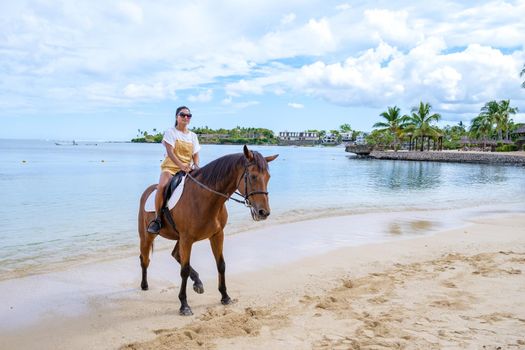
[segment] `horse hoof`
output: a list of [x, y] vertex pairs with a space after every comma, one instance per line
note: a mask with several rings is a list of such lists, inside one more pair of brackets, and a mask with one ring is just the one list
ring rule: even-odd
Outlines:
[[222, 297], [221, 302], [223, 305], [227, 305], [231, 304], [232, 301], [230, 297], [225, 297], [227, 298], [223, 298]]
[[142, 283], [141, 285], [141, 289], [145, 291], [149, 289], [148, 284], [146, 283]]
[[195, 283], [193, 286], [194, 291], [199, 294], [203, 294], [204, 292], [203, 284], [201, 283]]
[[181, 307], [180, 311], [179, 312], [180, 315], [185, 316], [189, 316], [193, 315], [193, 313], [190, 307]]

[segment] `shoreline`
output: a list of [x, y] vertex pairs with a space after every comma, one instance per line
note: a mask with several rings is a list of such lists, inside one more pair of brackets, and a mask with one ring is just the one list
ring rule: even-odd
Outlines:
[[[430, 214], [461, 210], [467, 215], [476, 215], [481, 212], [490, 212], [492, 206], [485, 204], [463, 208], [456, 206], [450, 206], [446, 208], [434, 208], [396, 207], [366, 208], [361, 210], [351, 209], [328, 209], [322, 212], [305, 213], [301, 215], [291, 216], [286, 219], [274, 219], [269, 222], [260, 222], [254, 227], [253, 223], [233, 229], [227, 225], [225, 232], [225, 237], [233, 237], [239, 235], [250, 234], [254, 231], [269, 230], [274, 230], [290, 225], [319, 220], [327, 220], [340, 217], [359, 218], [364, 216], [379, 215], [395, 216], [402, 218], [413, 214], [424, 218]], [[2, 271], [0, 282], [9, 280], [36, 276], [78, 268], [89, 265], [110, 262], [125, 257], [136, 257], [138, 241], [138, 233], [134, 232], [137, 242], [116, 247], [107, 247], [89, 256], [79, 256], [54, 262], [49, 262], [43, 265], [28, 266]], [[165, 251], [173, 249], [174, 241], [160, 238], [155, 240], [155, 251]], [[518, 203], [507, 203], [499, 206], [501, 210], [512, 212], [521, 211]], [[434, 219], [435, 222], [425, 227], [426, 230], [434, 231], [443, 225]], [[415, 229], [405, 227], [404, 231], [416, 231]], [[453, 218], [454, 214], [448, 216]]]
[[[523, 246], [525, 237], [513, 228], [525, 226], [525, 213], [498, 213], [496, 209], [489, 218], [483, 213], [464, 215], [451, 227], [438, 227], [435, 234], [425, 235], [414, 233], [401, 238], [371, 242], [353, 246], [347, 242], [338, 247], [329, 244], [323, 248], [323, 237], [313, 242], [315, 254], [300, 243], [308, 228], [314, 231], [324, 228], [332, 231], [343, 230], [348, 218], [332, 218], [279, 226], [281, 230], [271, 233], [267, 228], [226, 239], [227, 278], [230, 294], [238, 302], [226, 308], [219, 305], [214, 263], [208, 245], [199, 243], [194, 251], [195, 266], [205, 281], [206, 293], [201, 296], [189, 291], [189, 301], [196, 316], [185, 318], [178, 316], [178, 265], [168, 257], [169, 253], [161, 251], [153, 256], [150, 271], [150, 292], [139, 291], [139, 270], [137, 257], [122, 259], [64, 272], [0, 282], [2, 293], [7, 309], [0, 325], [0, 333], [10, 348], [116, 348], [129, 343], [154, 339], [174, 332], [173, 327], [182, 329], [193, 322], [204, 322], [203, 318], [223, 322], [223, 316], [239, 317], [244, 320], [247, 307], [279, 318], [278, 308], [292, 308], [294, 314], [296, 304], [313, 307], [309, 301], [333, 292], [330, 288], [337, 288], [343, 277], [349, 274], [354, 278], [396, 264], [413, 263], [423, 259], [437, 259], [444, 254], [461, 252], [471, 254], [487, 250], [496, 251]], [[231, 337], [225, 334], [201, 340], [219, 348], [260, 348], [275, 345], [265, 338], [265, 333], [260, 329], [251, 335]], [[373, 231], [389, 223], [388, 218], [381, 223], [375, 222], [384, 215], [368, 215], [362, 222], [352, 222], [362, 229], [368, 227]], [[259, 266], [248, 259], [256, 252], [235, 256], [235, 249], [246, 250], [251, 244], [252, 250], [268, 249], [257, 257]], [[394, 228], [403, 231], [416, 221], [416, 228], [425, 231], [429, 229], [426, 223], [416, 218]], [[289, 321], [284, 320], [268, 327], [277, 327], [275, 331], [288, 327]], [[62, 330], [49, 338], [49, 330], [57, 327]], [[248, 320], [266, 320], [265, 316], [251, 316]], [[314, 307], [323, 319], [326, 309]], [[182, 339], [189, 348], [199, 345]], [[272, 238], [274, 246], [260, 243]], [[149, 348], [148, 345], [135, 345], [129, 348]], [[273, 261], [264, 261], [263, 257], [273, 255]], [[17, 319], [15, 312], [25, 313], [21, 319]], [[491, 233], [494, 227], [499, 227], [497, 236]], [[109, 271], [108, 276], [101, 276], [99, 271]], [[43, 280], [45, 288], [35, 289]], [[227, 346], [234, 338], [236, 346]], [[31, 337], [24, 336], [30, 330]], [[324, 341], [322, 336], [315, 341]], [[514, 277], [524, 276], [516, 273]]]

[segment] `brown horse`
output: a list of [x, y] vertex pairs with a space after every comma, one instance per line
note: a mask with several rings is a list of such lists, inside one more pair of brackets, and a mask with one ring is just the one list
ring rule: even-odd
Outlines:
[[[270, 176], [267, 163], [273, 160], [279, 155], [264, 157], [258, 152], [249, 150], [245, 145], [242, 153], [227, 155], [217, 159], [203, 167], [190, 173], [185, 182], [183, 194], [174, 208], [170, 211], [175, 223], [176, 230], [164, 216], [162, 220], [163, 227], [159, 233], [162, 237], [177, 241], [171, 255], [181, 264], [180, 274], [182, 279], [179, 295], [181, 304], [180, 315], [191, 315], [192, 311], [187, 302], [186, 289], [188, 276], [194, 281], [193, 289], [200, 294], [204, 292], [204, 288], [198, 274], [190, 265], [190, 256], [193, 243], [205, 239], [209, 239], [216, 262], [219, 276], [219, 290], [221, 294], [221, 302], [225, 305], [232, 302], [226, 291], [225, 276], [225, 262], [223, 256], [224, 229], [228, 216], [225, 203], [237, 190], [244, 199], [243, 202], [250, 208], [252, 217], [255, 221], [264, 220], [270, 215], [267, 187]], [[148, 290], [147, 274], [153, 242], [156, 236], [147, 232], [147, 226], [154, 217], [155, 213], [145, 211], [144, 208], [147, 197], [155, 190], [156, 185], [150, 185], [141, 196], [138, 220], [138, 228], [140, 239], [140, 260], [142, 271], [141, 289]]]

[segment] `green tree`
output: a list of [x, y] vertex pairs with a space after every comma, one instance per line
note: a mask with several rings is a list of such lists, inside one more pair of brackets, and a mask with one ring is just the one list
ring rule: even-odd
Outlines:
[[407, 116], [402, 116], [399, 107], [396, 106], [392, 107], [387, 107], [387, 111], [381, 113], [380, 116], [386, 120], [383, 122], [378, 122], [373, 125], [373, 128], [378, 128], [378, 130], [390, 133], [392, 137], [392, 147], [396, 152], [398, 148], [397, 147], [401, 140], [406, 121], [407, 121]]
[[458, 149], [460, 146], [460, 142], [462, 137], [467, 135], [467, 132], [461, 120], [457, 125], [452, 126], [448, 125], [444, 127], [443, 131], [444, 141], [444, 148], [449, 149]]
[[419, 105], [412, 108], [411, 111], [411, 115], [406, 119], [407, 125], [407, 129], [412, 133], [415, 138], [420, 138], [420, 151], [423, 151], [424, 147], [425, 136], [430, 142], [430, 138], [434, 138], [440, 136], [440, 130], [436, 127], [432, 125], [434, 122], [438, 122], [441, 118], [441, 114], [435, 113], [431, 114], [432, 106], [428, 103], [424, 103], [421, 101]]
[[336, 143], [340, 143], [342, 141], [342, 137], [339, 130], [330, 130], [330, 133], [335, 136], [336, 140]]
[[[520, 77], [521, 77], [525, 76], [525, 63], [523, 67], [523, 68], [520, 73]], [[525, 88], [525, 81], [521, 84], [522, 88]]]
[[485, 149], [486, 143], [493, 131], [493, 123], [492, 118], [487, 114], [480, 113], [477, 117], [472, 119], [470, 128], [469, 129], [470, 136], [476, 139], [481, 139], [483, 142], [483, 146]]
[[501, 129], [505, 134], [505, 140], [510, 140], [510, 133], [513, 121], [509, 116], [518, 113], [518, 108], [510, 106], [510, 99], [500, 101], [499, 105], [500, 109]]
[[481, 115], [488, 120], [485, 121], [494, 124], [497, 133], [498, 141], [503, 141], [503, 135], [505, 132], [505, 140], [509, 140], [510, 126], [512, 122], [510, 115], [517, 113], [518, 109], [510, 106], [510, 100], [502, 100], [498, 102], [494, 100], [486, 103], [481, 109]]
[[341, 133], [348, 133], [352, 131], [352, 129], [350, 125], [351, 124], [346, 123], [344, 124], [342, 124], [339, 129]]
[[392, 144], [394, 140], [394, 136], [387, 130], [383, 129], [384, 130], [380, 130], [376, 129], [378, 130], [374, 130], [369, 134], [365, 137], [365, 139], [367, 144], [375, 147], [379, 145], [379, 149], [381, 149]]

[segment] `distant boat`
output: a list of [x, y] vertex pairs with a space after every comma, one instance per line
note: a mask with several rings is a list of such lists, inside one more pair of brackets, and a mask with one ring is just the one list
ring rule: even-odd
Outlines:
[[74, 141], [76, 140], [73, 140], [72, 143], [63, 143], [55, 142], [55, 145], [59, 146], [66, 145], [71, 145], [76, 146], [79, 144]]

